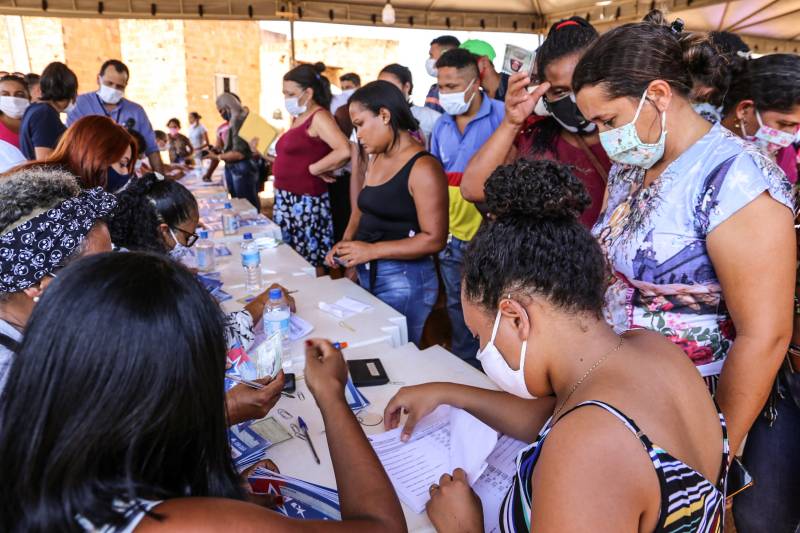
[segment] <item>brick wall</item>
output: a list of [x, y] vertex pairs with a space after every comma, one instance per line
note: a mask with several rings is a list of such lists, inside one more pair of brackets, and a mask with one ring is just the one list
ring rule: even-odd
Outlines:
[[23, 17], [23, 24], [30, 62], [31, 72], [41, 72], [46, 65], [54, 61], [65, 61], [64, 45], [63, 43], [61, 19], [40, 17]]
[[186, 96], [187, 107], [181, 117], [182, 125], [188, 124], [187, 112], [196, 111], [200, 113], [212, 139], [214, 130], [222, 121], [217, 111], [215, 102], [217, 94], [215, 84], [215, 74], [235, 76], [237, 84], [236, 91], [244, 105], [248, 106], [252, 112], [260, 113], [261, 76], [260, 45], [260, 31], [257, 21], [208, 21], [188, 20], [183, 23], [184, 27], [183, 39], [185, 52]]
[[79, 82], [79, 89], [81, 93], [97, 90], [97, 76], [100, 67], [106, 59], [121, 59], [119, 21], [115, 19], [84, 19], [66, 18], [61, 20], [63, 35], [63, 45], [67, 64], [77, 75]]
[[121, 58], [132, 74], [126, 91], [126, 97], [144, 106], [154, 129], [166, 130], [166, 121], [175, 115], [183, 119], [187, 109], [186, 64], [183, 44], [184, 22], [172, 20], [119, 20]]
[[356, 72], [361, 78], [364, 83], [375, 80], [381, 69], [398, 56], [398, 42], [392, 40], [370, 39], [344, 37], [335, 39], [327, 38], [296, 40], [296, 60], [313, 63], [321, 60], [328, 68], [342, 73], [349, 72]]

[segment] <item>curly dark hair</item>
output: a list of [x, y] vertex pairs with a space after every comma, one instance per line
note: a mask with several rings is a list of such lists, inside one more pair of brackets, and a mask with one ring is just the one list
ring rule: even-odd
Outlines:
[[606, 273], [604, 257], [598, 243], [576, 217], [592, 202], [582, 183], [566, 166], [555, 161], [521, 159], [512, 164], [498, 167], [485, 183], [486, 201], [494, 219], [483, 224], [471, 242], [465, 255], [463, 281], [466, 298], [495, 313], [499, 302], [504, 295], [515, 294], [522, 299], [535, 295], [544, 296], [553, 304], [569, 311], [587, 311], [600, 316], [604, 300]]
[[149, 251], [163, 254], [168, 252], [158, 226], [163, 223], [173, 228], [198, 213], [198, 204], [193, 195], [182, 185], [174, 181], [166, 180], [154, 173], [149, 173], [141, 178], [132, 180], [127, 188], [117, 195], [118, 204], [108, 224], [113, 244], [117, 246], [137, 251]]

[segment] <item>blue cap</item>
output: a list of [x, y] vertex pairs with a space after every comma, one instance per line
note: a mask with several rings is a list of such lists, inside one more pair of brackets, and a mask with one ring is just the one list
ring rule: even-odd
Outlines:
[[271, 288], [269, 292], [269, 298], [272, 300], [278, 300], [282, 299], [282, 292], [280, 288]]
[[243, 234], [243, 240], [252, 240], [253, 238], [253, 236], [251, 232], [247, 232]]

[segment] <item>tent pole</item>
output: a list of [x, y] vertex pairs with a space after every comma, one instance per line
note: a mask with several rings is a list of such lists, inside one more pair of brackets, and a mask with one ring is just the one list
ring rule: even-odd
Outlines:
[[289, 19], [290, 25], [290, 59], [292, 67], [296, 66], [295, 51], [295, 46], [294, 23], [294, 19], [293, 17]]

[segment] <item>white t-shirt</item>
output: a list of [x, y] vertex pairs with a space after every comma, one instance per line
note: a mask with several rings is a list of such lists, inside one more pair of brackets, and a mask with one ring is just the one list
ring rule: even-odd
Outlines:
[[188, 130], [189, 138], [192, 145], [196, 150], [205, 144], [204, 136], [207, 132], [207, 130], [202, 124], [196, 123], [198, 124], [191, 124]]
[[441, 115], [442, 114], [430, 108], [413, 105], [411, 109], [412, 114], [419, 123], [421, 132], [423, 133], [426, 143], [426, 147], [429, 148], [430, 144], [431, 135], [435, 124]]
[[27, 161], [25, 157], [18, 148], [8, 142], [0, 140], [0, 173], [6, 172], [12, 168]]

